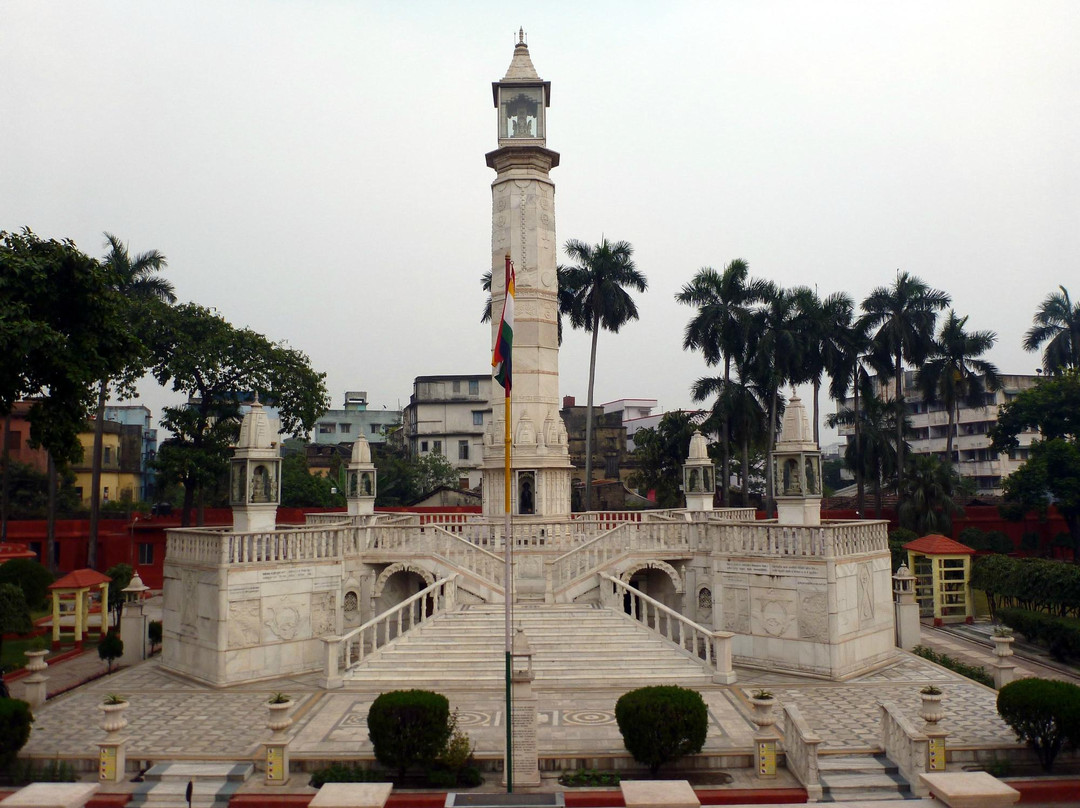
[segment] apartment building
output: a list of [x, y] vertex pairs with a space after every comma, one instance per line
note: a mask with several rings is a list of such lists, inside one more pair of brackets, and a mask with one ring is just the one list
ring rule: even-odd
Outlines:
[[481, 484], [483, 459], [482, 455], [485, 424], [491, 417], [492, 377], [487, 374], [479, 375], [416, 376], [410, 402], [403, 411], [403, 427], [410, 456], [416, 458], [432, 453], [442, 454], [459, 471], [459, 486], [463, 488], [475, 488]]

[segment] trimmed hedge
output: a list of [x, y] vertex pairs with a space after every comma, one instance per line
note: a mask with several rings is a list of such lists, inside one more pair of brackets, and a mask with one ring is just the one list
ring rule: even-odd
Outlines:
[[15, 760], [19, 751], [29, 739], [31, 728], [31, 724], [34, 720], [29, 704], [23, 700], [8, 698], [0, 698], [0, 770], [5, 769]]
[[356, 764], [349, 764], [337, 762], [316, 770], [312, 774], [309, 783], [310, 787], [319, 788], [326, 783], [357, 783], [386, 782], [386, 774], [365, 769]]
[[706, 706], [699, 692], [676, 686], [651, 686], [628, 692], [619, 698], [615, 707], [616, 720], [625, 745], [636, 761], [648, 766], [653, 777], [662, 764], [675, 761], [686, 755], [700, 752], [706, 739], [708, 717]]
[[1062, 661], [1080, 658], [1080, 620], [1074, 618], [1058, 617], [1047, 613], [1015, 608], [998, 609], [998, 619], [1016, 631], [1024, 635], [1029, 641], [1044, 645], [1055, 659]]
[[440, 694], [423, 690], [407, 690], [384, 693], [377, 697], [369, 709], [367, 723], [376, 759], [385, 766], [398, 772], [399, 778], [403, 778], [407, 769], [414, 765], [430, 766], [442, 752], [453, 730], [448, 699]]
[[996, 615], [999, 607], [1015, 607], [1048, 612], [1062, 616], [1080, 616], [1080, 566], [1046, 559], [1030, 558], [1012, 558], [1001, 555], [990, 555], [975, 558], [972, 569], [971, 587], [986, 592], [991, 612]]
[[944, 654], [936, 652], [929, 648], [918, 644], [911, 650], [914, 654], [933, 662], [989, 687], [994, 687], [993, 676], [987, 672], [984, 667], [971, 665]]
[[1080, 687], [1072, 683], [1034, 678], [1026, 678], [1007, 684], [998, 692], [997, 709], [1002, 718], [1014, 731], [1019, 739], [1033, 747], [1045, 771], [1050, 772], [1056, 757], [1066, 740], [1074, 744], [1080, 742]]

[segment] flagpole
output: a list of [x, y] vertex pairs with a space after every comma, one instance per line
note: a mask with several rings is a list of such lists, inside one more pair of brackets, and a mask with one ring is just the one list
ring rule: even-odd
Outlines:
[[504, 402], [504, 415], [506, 427], [504, 441], [504, 559], [505, 565], [504, 578], [505, 624], [505, 679], [506, 773], [507, 793], [513, 793], [512, 746], [512, 619], [513, 584], [512, 552], [513, 544], [511, 532], [511, 453], [512, 449], [511, 392], [507, 387]]

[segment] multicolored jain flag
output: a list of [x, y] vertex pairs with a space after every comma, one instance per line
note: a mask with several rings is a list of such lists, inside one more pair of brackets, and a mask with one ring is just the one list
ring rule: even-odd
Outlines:
[[505, 265], [505, 283], [506, 293], [500, 325], [493, 353], [492, 365], [495, 369], [494, 374], [497, 381], [504, 389], [508, 397], [512, 386], [512, 351], [514, 316], [515, 275], [513, 264], [508, 254]]

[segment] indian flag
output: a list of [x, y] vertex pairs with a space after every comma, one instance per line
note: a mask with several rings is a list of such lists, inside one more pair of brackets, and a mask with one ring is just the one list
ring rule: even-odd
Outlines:
[[514, 314], [515, 276], [513, 264], [508, 254], [505, 260], [505, 285], [506, 291], [500, 325], [494, 348], [492, 363], [495, 378], [505, 391], [506, 395], [510, 394], [512, 383], [511, 375]]

